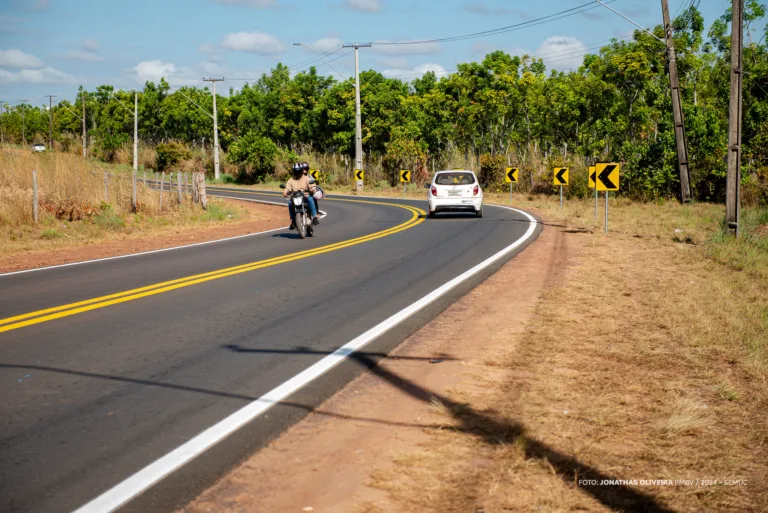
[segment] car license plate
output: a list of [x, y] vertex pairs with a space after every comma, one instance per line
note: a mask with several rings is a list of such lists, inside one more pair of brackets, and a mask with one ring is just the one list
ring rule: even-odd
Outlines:
[[448, 191], [448, 195], [451, 196], [459, 196], [461, 195], [461, 191]]
[[472, 200], [462, 200], [462, 204], [472, 204]]

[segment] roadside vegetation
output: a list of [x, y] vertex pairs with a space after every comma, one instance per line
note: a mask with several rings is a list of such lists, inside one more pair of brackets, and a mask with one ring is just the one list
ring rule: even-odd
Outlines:
[[[161, 212], [158, 191], [145, 187], [142, 180], [137, 181], [137, 211], [133, 213], [131, 170], [68, 154], [58, 153], [35, 154], [19, 149], [5, 148], [0, 151], [0, 167], [4, 170], [0, 179], [0, 257], [32, 251], [58, 249], [106, 240], [110, 240], [141, 235], [160, 235], [181, 229], [237, 220], [245, 216], [245, 211], [234, 205], [213, 200], [209, 201], [207, 211], [194, 204], [187, 193], [182, 203], [178, 203], [176, 192], [165, 192]], [[33, 187], [32, 170], [36, 170], [38, 183], [38, 225], [33, 220]], [[108, 171], [107, 188], [105, 192], [105, 171]]]
[[[556, 194], [550, 175], [554, 165], [582, 169], [595, 161], [623, 162], [621, 194], [640, 200], [671, 199], [679, 194], [665, 46], [646, 33], [636, 32], [630, 37], [613, 40], [583, 58], [582, 66], [571, 72], [550, 71], [558, 56], [509, 55], [500, 51], [490, 53], [480, 62], [460, 63], [455, 71], [440, 77], [431, 72], [409, 82], [366, 71], [361, 74], [366, 183], [371, 186], [396, 185], [399, 169], [412, 169], [416, 183], [422, 184], [435, 169], [455, 167], [473, 168], [489, 186], [503, 191], [502, 167], [507, 164], [521, 167], [521, 190], [538, 194]], [[336, 185], [350, 184], [354, 163], [354, 83], [320, 75], [314, 68], [294, 74], [280, 63], [267, 74], [217, 99], [224, 180], [252, 183], [283, 179], [295, 160], [305, 160], [325, 174], [324, 182]], [[723, 201], [725, 188], [730, 51], [728, 2], [723, 1], [723, 17], [706, 22], [693, 4], [674, 19], [674, 36], [689, 145], [694, 195], [698, 201]], [[211, 111], [213, 98], [207, 88], [184, 87], [175, 92], [164, 79], [157, 83], [147, 82], [139, 95], [139, 164], [148, 170], [204, 170], [213, 175], [210, 117], [186, 98]], [[55, 150], [81, 153], [82, 105], [86, 105], [89, 154], [106, 162], [129, 164], [132, 158], [133, 111], [120, 104], [132, 105], [133, 94], [105, 84], [91, 91], [80, 90], [74, 104], [63, 102], [53, 110]], [[758, 0], [745, 1], [746, 46], [744, 56], [743, 185], [742, 197], [747, 204], [766, 203], [768, 159], [768, 94], [764, 78], [768, 69], [768, 39], [752, 32], [764, 22], [765, 8]], [[6, 138], [16, 143], [47, 142], [48, 112], [23, 104], [2, 115]], [[653, 33], [663, 36], [662, 27], [656, 26]]]

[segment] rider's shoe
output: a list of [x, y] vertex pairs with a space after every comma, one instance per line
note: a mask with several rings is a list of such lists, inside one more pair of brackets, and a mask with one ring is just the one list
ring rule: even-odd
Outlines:
[[312, 223], [316, 226], [320, 224], [318, 217], [314, 217]]
[[295, 222], [292, 222], [289, 228], [289, 230], [296, 230], [297, 226], [296, 226]]

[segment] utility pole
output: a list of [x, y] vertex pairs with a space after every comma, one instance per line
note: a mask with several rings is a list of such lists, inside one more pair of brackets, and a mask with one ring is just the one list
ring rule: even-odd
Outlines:
[[53, 151], [52, 136], [52, 113], [53, 115], [52, 106], [52, 98], [56, 97], [56, 95], [46, 95], [49, 99], [49, 151]]
[[133, 156], [133, 169], [136, 173], [138, 169], [138, 94], [139, 93], [135, 92], [134, 122], [134, 133]]
[[223, 82], [225, 78], [211, 78], [202, 80], [212, 83], [213, 109], [214, 139], [214, 161], [215, 171], [214, 178], [219, 181], [220, 177], [219, 143], [218, 135], [217, 116], [216, 91], [216, 82]]
[[81, 99], [82, 105], [82, 112], [83, 112], [82, 116], [83, 134], [82, 136], [83, 140], [82, 145], [83, 143], [83, 157], [86, 158], [87, 156], [87, 146], [86, 123], [85, 97], [86, 92], [83, 88]]
[[732, 0], [731, 70], [730, 85], [729, 120], [728, 159], [726, 198], [726, 211], [725, 228], [728, 233], [738, 236], [740, 229], [740, 198], [742, 103], [743, 27], [743, 0]]
[[4, 111], [4, 105], [8, 102], [0, 101], [0, 144], [4, 144], [4, 115], [3, 117]]
[[687, 139], [685, 131], [681, 100], [679, 81], [676, 64], [676, 57], [673, 40], [672, 26], [669, 13], [668, 0], [661, 0], [663, 14], [665, 38], [668, 60], [675, 135], [681, 191], [681, 199], [683, 203], [689, 203], [692, 198], [690, 180]]
[[[364, 47], [371, 47], [370, 43], [363, 44], [355, 43], [356, 44], [343, 45], [344, 48], [354, 48], [355, 52], [355, 63], [356, 115], [356, 133], [355, 148], [356, 160], [355, 169], [363, 169], [362, 152], [362, 140], [361, 117], [360, 83], [359, 72], [359, 48]], [[362, 191], [363, 185], [363, 181], [357, 180], [356, 184], [358, 192]]]

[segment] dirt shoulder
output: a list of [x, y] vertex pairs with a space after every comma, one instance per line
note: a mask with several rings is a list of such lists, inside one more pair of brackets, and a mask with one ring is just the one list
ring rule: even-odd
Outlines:
[[184, 509], [185, 513], [274, 511], [363, 512], [432, 511], [436, 512], [565, 511], [755, 511], [768, 509], [765, 406], [768, 395], [764, 368], [766, 295], [763, 281], [714, 261], [694, 245], [646, 236], [642, 226], [607, 236], [550, 222], [538, 240], [504, 268], [402, 344], [391, 357], [347, 387]]
[[64, 223], [57, 223], [57, 237], [52, 240], [41, 239], [39, 229], [33, 233], [9, 228], [9, 236], [13, 238], [13, 243], [6, 241], [6, 246], [0, 253], [0, 273], [22, 270], [136, 253], [226, 238], [279, 228], [287, 225], [287, 213], [277, 206], [228, 199], [215, 201], [214, 205], [223, 205], [222, 214], [217, 218], [201, 216], [193, 218], [183, 218], [179, 214], [175, 220], [172, 215], [155, 223], [145, 223], [141, 226], [136, 225], [116, 232], [101, 231], [95, 236], [73, 228], [67, 229]]

